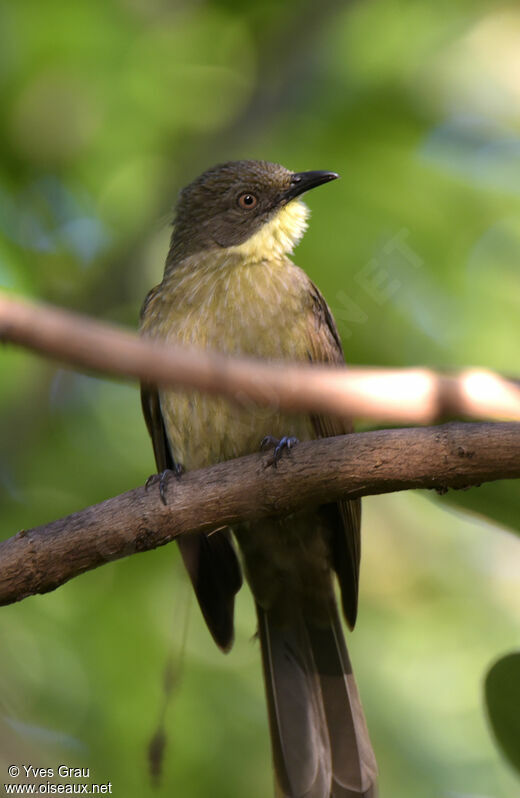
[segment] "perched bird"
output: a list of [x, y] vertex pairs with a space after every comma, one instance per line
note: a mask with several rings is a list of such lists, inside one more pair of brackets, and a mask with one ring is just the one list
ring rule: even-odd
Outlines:
[[[360, 551], [360, 504], [356, 501], [343, 501], [290, 515], [244, 524], [232, 530], [240, 546], [245, 572], [256, 602], [274, 763], [276, 795], [291, 798], [373, 798], [377, 795], [376, 765], [334, 598], [333, 572], [339, 580], [344, 614], [351, 629], [356, 624]], [[315, 284], [288, 258], [307, 227], [308, 209], [299, 197], [306, 191], [339, 177], [328, 171], [292, 172], [280, 165], [261, 161], [238, 161], [212, 167], [180, 192], [163, 281], [149, 292], [142, 309], [141, 334], [168, 342], [206, 348], [230, 355], [247, 355], [275, 361], [343, 364], [342, 346], [331, 312]], [[296, 441], [349, 433], [349, 422], [323, 416], [292, 415], [279, 410], [233, 404], [227, 400], [193, 391], [179, 392], [142, 385], [142, 404], [159, 471], [195, 469], [258, 451], [262, 438], [277, 443], [276, 458]], [[189, 535], [178, 542], [207, 625], [216, 643], [225, 651], [232, 645], [234, 598], [241, 584], [241, 572], [230, 529], [218, 530], [211, 534]]]

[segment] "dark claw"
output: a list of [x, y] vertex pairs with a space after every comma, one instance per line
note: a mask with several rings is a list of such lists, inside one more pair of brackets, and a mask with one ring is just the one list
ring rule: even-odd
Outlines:
[[145, 489], [146, 491], [158, 478], [159, 482], [159, 492], [161, 501], [165, 506], [167, 505], [166, 494], [167, 485], [169, 477], [172, 473], [176, 479], [180, 479], [180, 478], [184, 472], [184, 467], [180, 464], [175, 464], [173, 469], [166, 469], [159, 474], [153, 474], [146, 480]]
[[158, 475], [156, 474], [151, 474], [147, 479], [145, 483], [145, 491], [148, 491], [149, 487], [156, 481]]
[[270, 435], [267, 435], [262, 441], [260, 447], [263, 450], [273, 445], [274, 449], [272, 465], [276, 466], [282, 455], [284, 449], [289, 450], [299, 443], [298, 437], [290, 436], [284, 436], [280, 439], [277, 439]]
[[279, 444], [279, 440], [273, 436], [267, 434], [262, 440], [260, 444], [260, 450], [264, 450], [270, 447], [275, 447]]
[[159, 492], [161, 501], [166, 507], [167, 503], [166, 496], [166, 491], [168, 478], [172, 471], [171, 469], [167, 469], [160, 473], [159, 482]]
[[293, 436], [283, 436], [280, 440], [276, 446], [274, 452], [274, 466], [276, 467], [284, 449], [290, 450], [292, 448], [299, 442], [297, 438]]

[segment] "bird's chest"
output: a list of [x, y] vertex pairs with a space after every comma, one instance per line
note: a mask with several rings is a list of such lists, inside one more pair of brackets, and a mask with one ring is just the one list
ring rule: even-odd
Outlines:
[[[152, 300], [153, 306], [147, 310], [143, 326], [144, 332], [177, 343], [209, 349], [232, 355], [245, 355], [274, 360], [306, 361], [309, 357], [307, 344], [310, 302], [307, 276], [289, 261], [276, 263], [236, 264], [219, 270], [208, 268], [206, 273], [174, 274], [170, 284], [164, 285]], [[278, 410], [241, 402], [239, 396], [236, 403], [197, 392], [161, 391], [160, 396], [161, 408], [174, 458], [188, 469], [195, 468], [257, 451], [262, 438], [268, 434], [278, 437], [293, 435], [301, 439], [312, 437], [311, 422], [305, 417], [282, 414]]]

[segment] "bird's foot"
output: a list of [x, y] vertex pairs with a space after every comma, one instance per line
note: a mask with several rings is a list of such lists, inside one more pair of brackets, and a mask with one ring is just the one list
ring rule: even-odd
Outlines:
[[270, 435], [268, 435], [263, 438], [260, 445], [260, 449], [263, 450], [274, 447], [273, 458], [271, 462], [267, 465], [274, 465], [276, 468], [285, 448], [289, 452], [289, 450], [299, 443], [299, 439], [293, 436], [283, 436], [280, 440]]
[[151, 484], [152, 484], [159, 480], [159, 493], [161, 501], [165, 506], [167, 505], [166, 492], [167, 485], [170, 475], [174, 475], [177, 480], [179, 480], [185, 470], [182, 464], [176, 463], [173, 469], [166, 469], [160, 473], [151, 475], [146, 481], [145, 486], [145, 490], [147, 491]]

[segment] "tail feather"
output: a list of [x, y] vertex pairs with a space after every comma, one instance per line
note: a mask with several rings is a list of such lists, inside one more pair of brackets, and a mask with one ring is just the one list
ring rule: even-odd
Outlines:
[[257, 606], [267, 700], [277, 791], [280, 798], [377, 798], [377, 768], [340, 624], [335, 608], [331, 609], [330, 626], [311, 625], [303, 616], [290, 626], [280, 626], [273, 622], [270, 613]]
[[326, 628], [310, 627], [311, 647], [320, 682], [322, 699], [329, 733], [333, 776], [331, 794], [334, 798], [372, 798], [376, 796], [377, 767], [360, 699], [337, 612], [334, 607], [331, 612], [330, 626]]
[[304, 625], [284, 630], [271, 623], [268, 613], [258, 608], [259, 632], [261, 644], [274, 763], [279, 794], [296, 798], [322, 798], [331, 779], [331, 765], [329, 745], [322, 703], [319, 699], [319, 681], [312, 661], [310, 645]]

